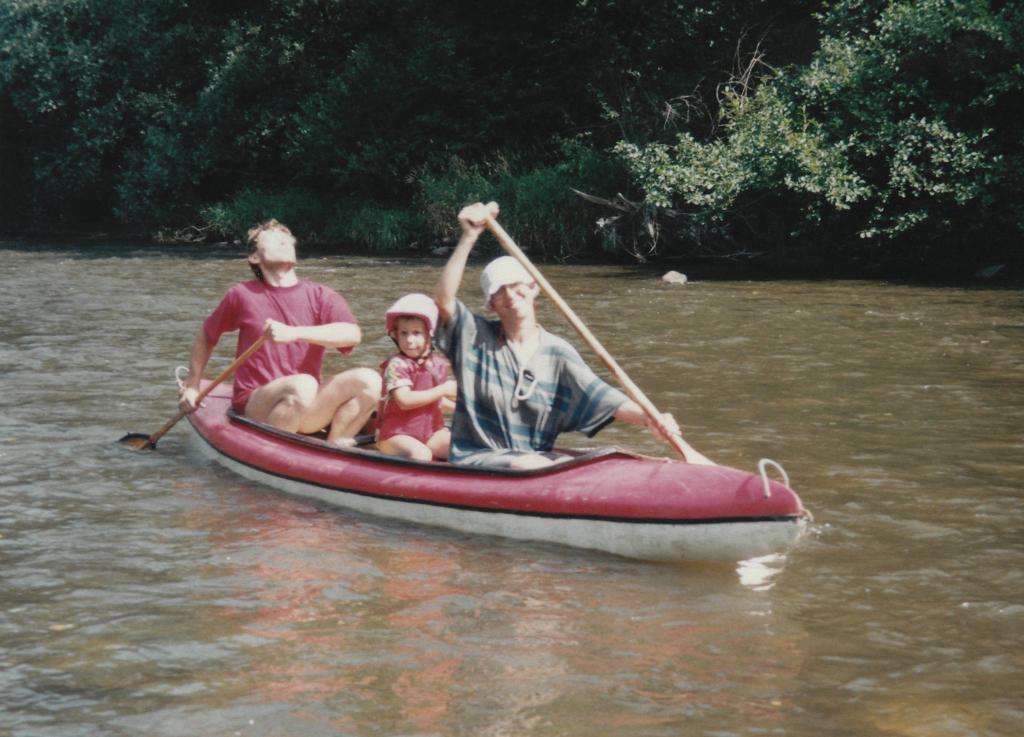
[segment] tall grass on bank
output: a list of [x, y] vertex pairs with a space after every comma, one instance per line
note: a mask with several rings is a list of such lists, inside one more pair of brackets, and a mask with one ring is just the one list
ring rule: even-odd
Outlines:
[[420, 171], [411, 179], [416, 189], [407, 205], [369, 201], [331, 201], [321, 194], [297, 188], [266, 190], [247, 188], [230, 200], [203, 209], [204, 226], [224, 237], [238, 237], [254, 223], [273, 217], [288, 224], [302, 241], [336, 244], [343, 248], [383, 253], [430, 251], [454, 244], [460, 234], [456, 216], [461, 207], [472, 202], [496, 200], [501, 206], [501, 222], [523, 248], [542, 260], [565, 261], [590, 254], [618, 251], [623, 238], [610, 227], [599, 227], [600, 210], [574, 193], [573, 189], [603, 192], [627, 186], [625, 171], [616, 160], [577, 141], [564, 143], [557, 163], [535, 168], [513, 157], [499, 156], [488, 162], [472, 163], [453, 157], [443, 171]]

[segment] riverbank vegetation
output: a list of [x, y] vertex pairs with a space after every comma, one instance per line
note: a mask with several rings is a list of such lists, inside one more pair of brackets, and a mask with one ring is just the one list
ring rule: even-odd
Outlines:
[[15, 234], [118, 228], [182, 238], [234, 239], [257, 219], [274, 216], [291, 224], [303, 240], [365, 250], [430, 252], [453, 238], [454, 212], [468, 200], [497, 199], [508, 230], [538, 257], [553, 259], [719, 259], [766, 269], [828, 273], [960, 274], [1022, 262], [1024, 149], [1018, 109], [1024, 86], [1024, 8], [1021, 3], [962, 0], [708, 1], [532, 0], [481, 7], [413, 0], [257, 0], [253, 2], [189, 3], [174, 0], [12, 0], [0, 6], [0, 224]]

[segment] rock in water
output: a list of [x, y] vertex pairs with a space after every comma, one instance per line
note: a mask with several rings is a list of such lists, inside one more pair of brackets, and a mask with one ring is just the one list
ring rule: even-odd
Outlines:
[[662, 276], [662, 280], [668, 283], [675, 284], [683, 284], [687, 283], [688, 279], [686, 275], [676, 271], [669, 271]]

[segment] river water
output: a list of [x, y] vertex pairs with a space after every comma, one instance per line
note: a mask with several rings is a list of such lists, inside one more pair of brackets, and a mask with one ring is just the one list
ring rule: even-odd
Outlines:
[[[127, 431], [153, 433], [176, 411], [172, 369], [184, 362], [199, 322], [246, 267], [234, 250], [144, 246], [0, 245], [0, 371], [0, 734], [20, 736], [353, 736], [832, 735], [933, 737], [1018, 734], [1024, 719], [1024, 503], [1024, 295], [1017, 291], [914, 287], [868, 282], [699, 281], [670, 287], [651, 275], [617, 267], [549, 267], [548, 278], [657, 406], [675, 413], [690, 443], [720, 463], [752, 469], [762, 456], [781, 462], [816, 521], [789, 554], [727, 565], [650, 564], [570, 549], [456, 534], [330, 509], [250, 483], [200, 458], [182, 422], [150, 453], [131, 451], [115, 441]], [[404, 291], [432, 290], [441, 263], [316, 255], [302, 260], [299, 273], [342, 290], [364, 327], [365, 341], [351, 359], [329, 358], [327, 369], [376, 364], [392, 350], [383, 332], [383, 310]], [[611, 427], [597, 439], [657, 455], [667, 451], [635, 427]], [[231, 337], [218, 349], [209, 376], [230, 362]], [[569, 337], [560, 316], [543, 306], [544, 325]], [[461, 296], [478, 308], [475, 265]]]

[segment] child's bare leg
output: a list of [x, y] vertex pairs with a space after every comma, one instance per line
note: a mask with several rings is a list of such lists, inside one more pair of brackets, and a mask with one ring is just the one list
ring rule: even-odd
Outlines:
[[445, 427], [435, 432], [427, 441], [427, 446], [432, 453], [434, 459], [443, 460], [447, 460], [450, 446], [451, 434], [449, 429]]
[[385, 454], [398, 456], [421, 461], [430, 461], [433, 457], [433, 453], [429, 447], [420, 441], [410, 436], [404, 435], [396, 435], [378, 442], [378, 449]]

